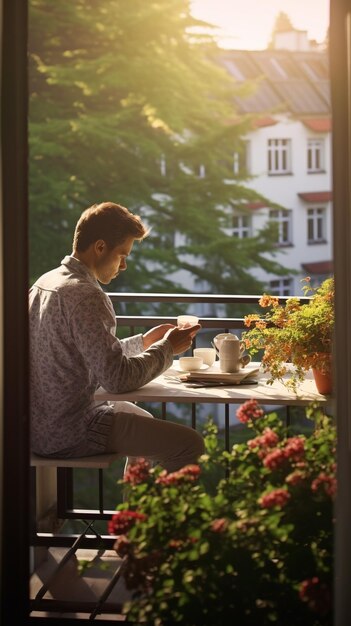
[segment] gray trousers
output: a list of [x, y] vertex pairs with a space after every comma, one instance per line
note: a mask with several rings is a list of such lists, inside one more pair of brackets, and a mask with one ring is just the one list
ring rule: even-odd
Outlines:
[[105, 452], [116, 452], [123, 456], [128, 457], [127, 464], [135, 462], [136, 458], [142, 457], [159, 464], [169, 471], [175, 471], [188, 464], [196, 463], [199, 457], [204, 451], [204, 444], [202, 436], [190, 427], [154, 418], [149, 412], [129, 402], [113, 402], [115, 417], [112, 421]]

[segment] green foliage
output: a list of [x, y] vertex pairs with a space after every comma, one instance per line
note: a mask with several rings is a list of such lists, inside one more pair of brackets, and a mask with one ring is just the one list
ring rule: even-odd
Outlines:
[[[314, 429], [309, 435], [289, 436], [276, 414], [265, 415], [254, 401], [247, 401], [238, 412], [238, 416], [257, 435], [246, 443], [234, 445], [230, 454], [219, 448], [216, 426], [210, 421], [207, 426], [206, 453], [200, 460], [199, 466], [190, 466], [169, 474], [159, 468], [148, 469], [144, 461], [125, 480], [128, 484], [128, 502], [119, 507], [110, 528], [118, 535], [115, 548], [124, 558], [124, 580], [132, 595], [132, 601], [125, 605], [124, 611], [130, 622], [158, 626], [179, 623], [189, 626], [211, 626], [215, 624], [249, 626], [267, 626], [275, 623], [287, 626], [329, 626], [332, 618], [331, 598], [333, 541], [333, 500], [335, 492], [335, 457], [336, 435], [334, 424], [316, 406], [309, 408], [308, 415], [314, 422]], [[219, 467], [226, 470], [227, 478], [218, 479], [215, 489], [207, 490], [206, 475], [213, 475]], [[124, 526], [130, 510], [139, 518]]]
[[[265, 315], [253, 314], [245, 316], [245, 324], [250, 329], [243, 334], [243, 339], [249, 352], [253, 355], [259, 351], [263, 350], [262, 363], [264, 369], [269, 372], [271, 377], [268, 383], [272, 383], [275, 379], [280, 379], [287, 385], [295, 389], [297, 382], [304, 380], [306, 371], [313, 367], [329, 373], [331, 365], [330, 356], [331, 356], [334, 325], [334, 278], [327, 278], [318, 289], [311, 288], [308, 277], [303, 288], [305, 296], [312, 292], [312, 299], [306, 304], [301, 304], [300, 299], [294, 297], [287, 300], [285, 306], [279, 304], [279, 299], [265, 294], [261, 297], [259, 303], [262, 308], [269, 308]], [[287, 369], [286, 362], [292, 362], [293, 370]], [[289, 381], [282, 378], [287, 372], [289, 376]]]
[[[239, 177], [228, 186], [223, 180], [234, 177], [229, 167], [233, 152], [242, 150], [241, 138], [248, 127], [249, 119], [233, 124], [235, 84], [217, 62], [218, 50], [210, 38], [196, 35], [192, 29], [198, 22], [190, 16], [190, 0], [165, 0], [150, 3], [143, 0], [56, 0], [30, 0], [29, 73], [30, 98], [29, 117], [30, 167], [30, 240], [31, 280], [58, 263], [70, 249], [74, 225], [82, 210], [93, 203], [108, 200], [119, 202], [142, 216], [152, 227], [151, 236], [135, 248], [128, 272], [119, 278], [118, 289], [136, 291], [184, 292], [184, 285], [175, 285], [169, 275], [184, 267], [199, 281], [206, 279], [218, 293], [262, 292], [261, 284], [246, 272], [249, 267], [262, 266], [276, 274], [286, 272], [272, 260], [268, 262], [264, 253], [272, 250], [272, 233], [267, 229], [251, 240], [239, 241], [226, 234], [221, 226], [230, 216], [233, 206], [239, 207], [256, 195], [243, 186], [244, 179]], [[172, 238], [177, 231], [185, 244], [176, 249]], [[206, 178], [199, 178], [199, 164], [205, 165]], [[161, 174], [161, 161], [165, 159], [166, 171]]]

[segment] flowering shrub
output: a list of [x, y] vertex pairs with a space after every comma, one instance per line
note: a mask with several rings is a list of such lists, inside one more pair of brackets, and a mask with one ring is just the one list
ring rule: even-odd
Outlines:
[[[125, 583], [133, 598], [123, 609], [129, 621], [148, 625], [161, 626], [178, 623], [190, 626], [206, 626], [239, 624], [243, 626], [267, 626], [275, 623], [286, 626], [331, 626], [332, 615], [333, 499], [336, 491], [335, 466], [336, 435], [332, 421], [315, 406], [308, 409], [308, 415], [315, 423], [309, 435], [291, 436], [275, 414], [265, 414], [254, 400], [243, 403], [238, 412], [238, 418], [252, 430], [252, 437], [245, 443], [234, 445], [230, 453], [221, 451], [216, 426], [209, 420], [205, 435], [206, 451], [199, 463], [171, 473], [148, 467], [145, 460], [124, 478], [128, 491], [129, 501], [120, 506], [110, 530], [118, 534], [114, 548], [124, 559], [123, 572]], [[214, 486], [210, 479], [219, 469], [223, 473]], [[143, 477], [140, 481], [134, 479], [139, 473]]]
[[[306, 304], [302, 304], [298, 298], [294, 297], [287, 299], [285, 306], [280, 305], [277, 297], [264, 294], [259, 301], [260, 307], [269, 309], [263, 316], [252, 314], [245, 317], [245, 325], [250, 329], [242, 335], [247, 349], [252, 356], [263, 349], [262, 364], [264, 370], [269, 372], [271, 377], [267, 382], [271, 383], [276, 379], [281, 379], [287, 385], [295, 389], [297, 383], [305, 378], [305, 372], [311, 368], [316, 368], [325, 373], [330, 371], [330, 357], [332, 346], [332, 337], [334, 326], [334, 282], [332, 278], [326, 279], [318, 289], [313, 289], [310, 285], [310, 279], [306, 277], [303, 289], [305, 296], [312, 294], [311, 300]], [[286, 366], [287, 362], [293, 363], [293, 369], [288, 381], [284, 381], [283, 377], [288, 371]]]

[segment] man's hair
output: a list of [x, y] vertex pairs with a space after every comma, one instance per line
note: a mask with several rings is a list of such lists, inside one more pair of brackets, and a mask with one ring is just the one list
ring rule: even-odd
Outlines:
[[124, 242], [127, 238], [131, 237], [137, 240], [141, 240], [148, 235], [149, 229], [144, 225], [139, 216], [134, 215], [126, 208], [118, 204], [110, 202], [104, 202], [99, 204], [95, 204], [83, 211], [76, 225], [73, 241], [73, 250], [80, 252], [86, 251], [90, 245], [100, 239], [105, 241], [106, 245], [111, 249]]

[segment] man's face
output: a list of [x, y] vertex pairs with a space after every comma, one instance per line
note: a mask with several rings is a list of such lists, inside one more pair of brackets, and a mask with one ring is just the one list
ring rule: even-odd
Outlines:
[[114, 248], [110, 249], [105, 246], [95, 264], [95, 276], [100, 283], [104, 284], [109, 284], [121, 271], [125, 271], [127, 268], [126, 258], [130, 255], [134, 242], [134, 237], [128, 237], [123, 243], [118, 245]]

